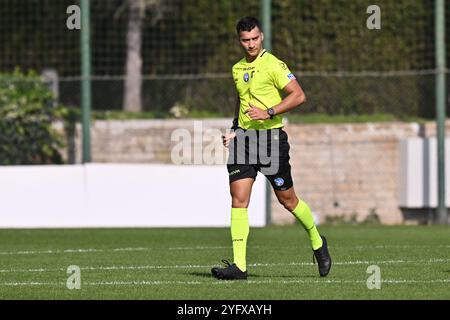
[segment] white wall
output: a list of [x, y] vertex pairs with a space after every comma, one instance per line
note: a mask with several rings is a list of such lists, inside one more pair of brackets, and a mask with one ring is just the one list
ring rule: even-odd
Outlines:
[[[410, 208], [436, 208], [438, 200], [438, 176], [437, 153], [437, 143], [436, 138], [412, 138], [400, 141], [400, 179], [399, 202], [401, 207]], [[450, 139], [447, 138], [445, 142], [446, 179], [446, 206], [450, 208]]]
[[[226, 227], [230, 224], [231, 198], [229, 194], [228, 174], [225, 166], [189, 166], [129, 164], [89, 164], [68, 166], [0, 166], [0, 228], [75, 227]], [[249, 208], [249, 218], [251, 226], [264, 226], [266, 221], [265, 212], [265, 177], [259, 174], [254, 185]]]

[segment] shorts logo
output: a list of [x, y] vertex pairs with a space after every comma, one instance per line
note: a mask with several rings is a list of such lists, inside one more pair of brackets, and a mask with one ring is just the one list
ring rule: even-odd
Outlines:
[[236, 169], [238, 170], [235, 170], [229, 173], [230, 177], [231, 176], [240, 172], [240, 169]]
[[287, 75], [288, 79], [292, 79], [290, 80], [295, 79], [297, 78], [291, 73], [290, 73]]
[[278, 187], [283, 185], [284, 183], [284, 179], [280, 178], [276, 178], [275, 180], [274, 178], [274, 182], [277, 187], [278, 185]]
[[247, 82], [249, 81], [249, 74], [247, 73], [245, 73], [243, 77], [244, 81]]

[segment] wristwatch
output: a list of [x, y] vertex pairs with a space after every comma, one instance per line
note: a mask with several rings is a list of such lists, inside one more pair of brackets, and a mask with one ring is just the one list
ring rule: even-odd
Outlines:
[[272, 108], [268, 108], [267, 111], [268, 115], [269, 113], [270, 119], [273, 119], [274, 113], [274, 109]]

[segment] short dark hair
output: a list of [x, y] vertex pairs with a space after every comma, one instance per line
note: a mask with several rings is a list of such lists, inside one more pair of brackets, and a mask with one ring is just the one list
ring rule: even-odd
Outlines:
[[262, 31], [260, 22], [259, 21], [257, 18], [251, 16], [247, 16], [239, 20], [239, 21], [236, 26], [236, 30], [238, 35], [243, 31], [251, 31], [253, 28], [258, 27], [259, 30]]

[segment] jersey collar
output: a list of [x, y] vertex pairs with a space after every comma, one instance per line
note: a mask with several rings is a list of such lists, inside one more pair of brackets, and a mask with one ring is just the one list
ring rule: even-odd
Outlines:
[[257, 63], [258, 60], [259, 62], [259, 60], [264, 54], [265, 53], [267, 52], [266, 49], [262, 49], [260, 53], [255, 60], [251, 61], [253, 62], [248, 62], [245, 60], [247, 64], [249, 64], [253, 65]]

